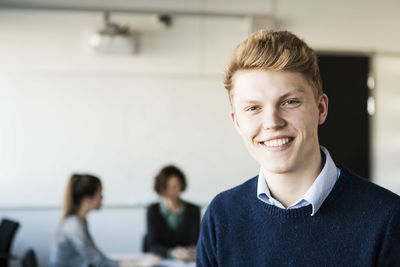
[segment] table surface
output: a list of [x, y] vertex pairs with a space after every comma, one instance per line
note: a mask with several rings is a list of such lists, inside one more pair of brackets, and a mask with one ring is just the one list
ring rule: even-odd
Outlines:
[[111, 259], [120, 260], [127, 260], [132, 262], [132, 263], [131, 267], [187, 267], [194, 267], [196, 266], [195, 262], [191, 262], [183, 261], [172, 259], [163, 259], [159, 262], [152, 254], [136, 253], [113, 253], [109, 255]]

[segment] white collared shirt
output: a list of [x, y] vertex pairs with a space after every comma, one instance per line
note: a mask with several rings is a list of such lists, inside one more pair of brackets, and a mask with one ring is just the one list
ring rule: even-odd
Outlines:
[[[311, 216], [315, 215], [318, 210], [331, 191], [340, 175], [340, 170], [341, 169], [337, 168], [330, 155], [326, 148], [322, 146], [319, 147], [325, 155], [325, 163], [323, 168], [318, 176], [306, 193], [295, 203], [288, 207], [287, 209], [294, 209], [306, 206], [312, 204], [312, 211]], [[282, 209], [286, 209], [280, 202], [272, 197], [263, 171], [261, 167], [258, 178], [257, 197], [262, 201], [270, 205], [273, 205]]]

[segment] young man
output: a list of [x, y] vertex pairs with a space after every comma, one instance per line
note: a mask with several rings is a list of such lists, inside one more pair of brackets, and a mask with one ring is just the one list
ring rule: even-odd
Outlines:
[[[278, 32], [261, 30], [244, 41], [236, 48], [226, 71], [225, 86], [229, 93], [232, 109], [232, 120], [252, 157], [261, 165], [259, 174], [241, 185], [217, 195], [209, 206], [203, 218], [197, 250], [197, 266], [323, 266], [400, 266], [400, 197], [393, 193], [357, 176], [341, 165], [337, 167], [326, 149], [319, 145], [317, 129], [326, 119], [328, 110], [328, 97], [323, 93], [317, 61], [314, 51], [292, 33], [285, 31]], [[350, 134], [348, 138], [357, 138]]]

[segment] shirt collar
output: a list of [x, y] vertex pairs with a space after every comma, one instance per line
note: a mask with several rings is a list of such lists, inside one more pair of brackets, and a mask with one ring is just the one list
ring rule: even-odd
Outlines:
[[[311, 204], [312, 206], [312, 211], [311, 216], [315, 215], [321, 206], [324, 201], [331, 191], [337, 180], [340, 174], [340, 169], [337, 168], [327, 149], [321, 145], [320, 147], [321, 151], [325, 154], [325, 163], [323, 168], [318, 176], [314, 182], [305, 194], [295, 203], [287, 209], [299, 208]], [[280, 208], [285, 208], [280, 202], [272, 197], [265, 178], [262, 168], [260, 168], [258, 180], [257, 193], [257, 197], [262, 201], [268, 204], [276, 206]]]
[[168, 208], [163, 199], [161, 199], [159, 203], [161, 204], [159, 205], [161, 213], [165, 216], [176, 216], [180, 215], [184, 212], [185, 206], [185, 202], [183, 201], [181, 201], [181, 204], [179, 208], [178, 212], [174, 213], [171, 212]]

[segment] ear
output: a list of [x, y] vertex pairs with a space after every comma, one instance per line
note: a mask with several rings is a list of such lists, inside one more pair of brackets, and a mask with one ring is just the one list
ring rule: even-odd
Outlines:
[[90, 202], [91, 198], [90, 200], [90, 197], [86, 196], [82, 198], [80, 203], [80, 207], [85, 206], [83, 207], [87, 207]]
[[237, 116], [234, 111], [233, 109], [231, 112], [231, 118], [233, 123], [235, 127], [235, 128], [240, 135], [242, 135], [242, 134], [239, 123], [237, 117]]
[[327, 117], [328, 111], [328, 98], [326, 94], [322, 94], [319, 99], [318, 104], [319, 117], [318, 124], [321, 125], [324, 123]]

